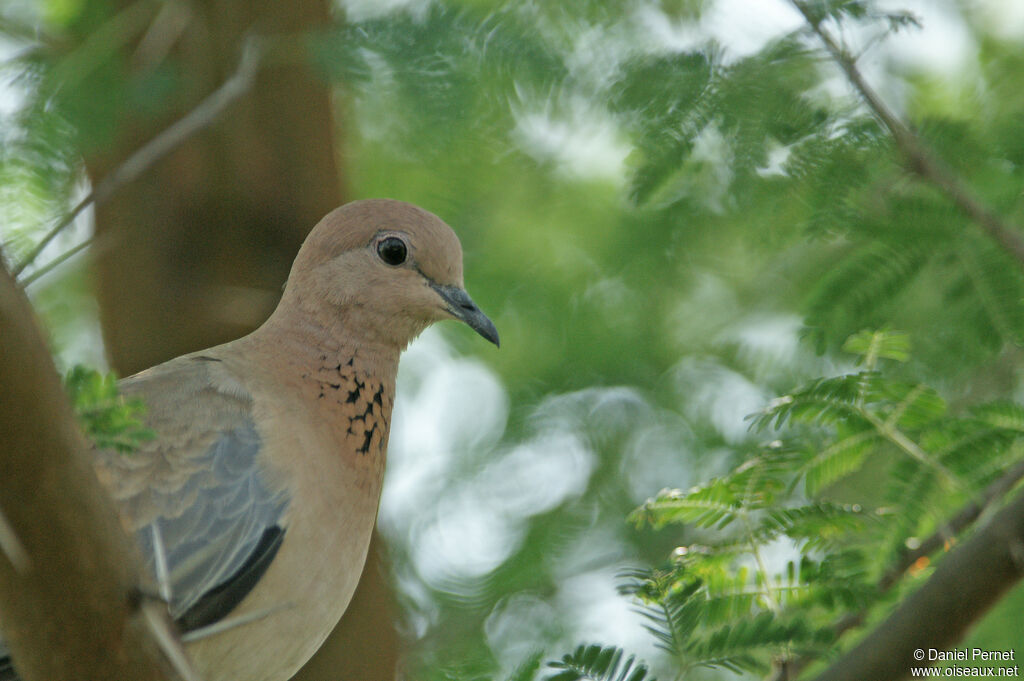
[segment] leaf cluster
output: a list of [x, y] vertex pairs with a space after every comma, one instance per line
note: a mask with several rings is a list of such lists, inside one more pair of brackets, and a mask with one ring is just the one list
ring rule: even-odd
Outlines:
[[140, 444], [153, 439], [156, 434], [144, 425], [145, 405], [138, 399], [128, 400], [119, 394], [116, 377], [81, 365], [76, 365], [69, 370], [64, 378], [64, 385], [83, 431], [100, 449], [108, 448], [127, 453], [137, 449]]
[[[734, 671], [765, 671], [774, 660], [824, 652], [835, 636], [834, 624], [844, 613], [867, 611], [884, 597], [878, 578], [919, 538], [939, 529], [954, 500], [965, 503], [981, 495], [983, 488], [1023, 458], [1020, 443], [1024, 425], [1024, 406], [1003, 401], [977, 406], [963, 415], [953, 415], [933, 388], [896, 379], [877, 369], [817, 379], [775, 400], [752, 420], [755, 430], [781, 430], [786, 444], [778, 440], [764, 446], [733, 471], [687, 490], [666, 490], [634, 511], [630, 519], [640, 527], [680, 526], [695, 542], [677, 548], [669, 567], [638, 572], [624, 590], [639, 597], [653, 634], [684, 668], [697, 665], [720, 667]], [[899, 332], [862, 332], [847, 340], [845, 347], [861, 356], [862, 363], [874, 367], [880, 358], [908, 360], [909, 339]], [[836, 486], [847, 477], [874, 475], [884, 469], [885, 486], [863, 495], [860, 503], [841, 503], [834, 495], [850, 494]], [[782, 546], [792, 555], [781, 569], [770, 567], [764, 556]]]
[[[737, 58], [713, 43], [675, 54], [639, 54], [625, 61], [614, 79], [608, 106], [632, 139], [630, 195], [640, 205], [689, 214], [726, 214], [749, 221], [752, 233], [779, 227], [763, 218], [765, 211], [774, 212], [777, 221], [791, 221], [820, 243], [826, 256], [801, 284], [807, 334], [819, 352], [838, 350], [841, 341], [864, 327], [921, 326], [918, 360], [934, 365], [950, 350], [962, 354], [966, 368], [1024, 339], [1024, 271], [1003, 248], [989, 240], [954, 207], [948, 196], [916, 178], [900, 159], [886, 130], [857, 102], [822, 96], [822, 79], [829, 73], [805, 28], [770, 43], [757, 53]], [[1010, 134], [986, 139], [955, 115], [932, 114], [922, 123], [920, 133], [926, 144], [949, 158], [983, 199], [1019, 212], [1019, 177], [1014, 169], [1018, 152], [1004, 141]], [[812, 18], [854, 27], [881, 40], [916, 21], [909, 13], [884, 11], [871, 1], [803, 2]], [[1016, 101], [1005, 79], [992, 74], [993, 119], [1002, 121], [1002, 102]]]
[[561, 660], [547, 663], [549, 668], [561, 670], [546, 677], [547, 681], [656, 681], [648, 672], [648, 668], [641, 663], [636, 662], [634, 656], [626, 657], [621, 649], [613, 647], [604, 647], [596, 645], [580, 645], [570, 654], [566, 654]]

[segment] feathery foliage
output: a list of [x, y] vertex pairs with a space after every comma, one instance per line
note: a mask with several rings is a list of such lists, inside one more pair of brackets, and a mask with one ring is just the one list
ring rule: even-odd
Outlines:
[[[894, 379], [880, 365], [880, 360], [909, 361], [909, 336], [894, 331], [862, 331], [842, 344], [868, 370], [815, 380], [775, 400], [751, 420], [755, 430], [781, 429], [784, 440], [763, 447], [731, 472], [685, 491], [667, 489], [634, 511], [630, 518], [640, 527], [684, 526], [696, 542], [676, 549], [669, 567], [637, 573], [623, 591], [638, 596], [653, 635], [684, 669], [696, 665], [764, 673], [775, 660], [823, 652], [834, 638], [834, 624], [847, 610], [866, 611], [882, 599], [876, 566], [896, 563], [903, 547], [936, 530], [950, 507], [950, 496], [964, 504], [983, 492], [983, 488], [1024, 457], [1019, 446], [1024, 407], [1001, 401], [979, 406], [962, 416], [952, 416], [935, 389]], [[867, 472], [886, 467], [886, 489], [860, 504], [843, 504], [830, 496], [842, 479]], [[780, 548], [792, 556], [782, 569], [768, 565], [765, 555]]]
[[653, 677], [649, 676], [647, 667], [639, 663], [635, 664], [633, 655], [625, 659], [622, 649], [592, 645], [581, 645], [571, 654], [565, 655], [560, 661], [547, 663], [550, 668], [561, 670], [546, 677], [547, 681], [646, 681], [656, 681]]
[[128, 400], [119, 394], [116, 377], [112, 374], [105, 374], [77, 364], [67, 372], [64, 378], [64, 385], [83, 431], [99, 448], [111, 448], [124, 453], [134, 451], [141, 443], [155, 438], [155, 432], [144, 426], [142, 418], [145, 413], [145, 406], [139, 399]]

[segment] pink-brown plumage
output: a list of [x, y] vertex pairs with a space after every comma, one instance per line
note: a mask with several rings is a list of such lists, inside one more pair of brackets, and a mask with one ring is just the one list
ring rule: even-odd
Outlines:
[[170, 577], [172, 614], [189, 629], [251, 613], [268, 613], [254, 621], [189, 643], [187, 649], [204, 681], [285, 681], [315, 652], [346, 609], [364, 564], [380, 496], [399, 354], [429, 324], [442, 319], [460, 318], [497, 345], [497, 331], [463, 291], [462, 254], [458, 238], [438, 217], [409, 204], [387, 199], [353, 202], [330, 213], [315, 227], [298, 254], [279, 306], [263, 326], [245, 338], [175, 359], [122, 381], [122, 392], [148, 403], [147, 421], [157, 436], [134, 453], [96, 452], [97, 471], [119, 504], [127, 527], [136, 533], [155, 573], [155, 544], [165, 550]]

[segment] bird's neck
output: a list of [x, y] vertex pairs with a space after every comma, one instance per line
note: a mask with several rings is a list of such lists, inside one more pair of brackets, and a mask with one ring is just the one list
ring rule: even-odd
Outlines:
[[311, 355], [326, 355], [325, 361], [357, 359], [357, 363], [376, 373], [390, 367], [392, 374], [396, 370], [401, 349], [395, 345], [382, 342], [371, 333], [364, 333], [365, 327], [339, 315], [321, 314], [312, 314], [295, 307], [285, 308], [279, 307], [272, 316], [251, 335], [259, 343], [270, 341], [289, 345], [288, 352], [297, 354], [298, 358], [307, 363]]
[[337, 324], [325, 324], [304, 315], [275, 315], [256, 331], [238, 342], [251, 361], [261, 364], [260, 370], [274, 373], [276, 386], [315, 403], [320, 422], [327, 427], [340, 427], [345, 445], [340, 451], [350, 452], [360, 460], [377, 462], [372, 466], [377, 484], [387, 444], [399, 355], [398, 349], [371, 343], [356, 335], [349, 334]]
[[271, 361], [292, 376], [309, 378], [310, 369], [315, 369], [316, 373], [340, 372], [358, 377], [362, 382], [370, 378], [374, 384], [383, 385], [393, 391], [400, 352], [398, 348], [374, 342], [347, 328], [339, 322], [300, 314], [276, 314], [242, 341], [256, 358], [263, 357]]

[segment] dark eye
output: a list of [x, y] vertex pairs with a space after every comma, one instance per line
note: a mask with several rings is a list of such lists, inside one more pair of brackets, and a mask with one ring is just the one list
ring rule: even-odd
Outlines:
[[403, 240], [397, 237], [387, 237], [379, 242], [377, 246], [377, 252], [379, 257], [387, 264], [393, 266], [398, 266], [404, 263], [407, 258], [407, 247]]

